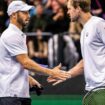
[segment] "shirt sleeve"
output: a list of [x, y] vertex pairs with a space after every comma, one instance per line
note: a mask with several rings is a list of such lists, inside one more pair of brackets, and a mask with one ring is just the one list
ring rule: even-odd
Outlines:
[[17, 34], [13, 35], [10, 35], [10, 37], [7, 37], [3, 38], [3, 43], [6, 49], [7, 49], [11, 56], [15, 56], [21, 54], [25, 54], [23, 53], [27, 54], [27, 50], [26, 41], [26, 36], [18, 35], [19, 34], [15, 35]]
[[101, 21], [97, 26], [97, 28], [99, 36], [104, 44], [105, 44], [105, 21]]

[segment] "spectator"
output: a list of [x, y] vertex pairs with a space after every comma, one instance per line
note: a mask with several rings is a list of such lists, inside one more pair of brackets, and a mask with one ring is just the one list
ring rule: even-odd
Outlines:
[[62, 64], [62, 69], [66, 70], [71, 68], [77, 63], [78, 59], [78, 54], [75, 46], [73, 41], [69, 35], [70, 34], [64, 33], [60, 34], [59, 35], [57, 34], [50, 38], [48, 44], [48, 59], [49, 67], [53, 67], [61, 62]]
[[105, 0], [99, 0], [101, 4], [103, 12], [102, 10], [102, 18], [105, 19]]
[[0, 33], [2, 33], [6, 27], [5, 24], [6, 18], [7, 20], [6, 7], [6, 2], [4, 0], [0, 0]]
[[36, 7], [36, 15], [32, 16], [30, 20], [30, 22], [28, 28], [27, 27], [28, 32], [36, 32], [38, 28], [39, 29], [43, 31], [45, 31], [46, 25], [47, 24], [46, 17], [44, 13], [44, 9], [42, 4], [38, 4]]
[[102, 17], [102, 13], [103, 11], [102, 6], [99, 0], [92, 0], [91, 5], [91, 10], [92, 14], [98, 16]]
[[57, 0], [52, 0], [51, 4], [52, 2], [51, 6], [53, 11], [53, 13], [50, 17], [48, 21], [49, 21], [49, 23], [47, 27], [46, 31], [52, 32], [53, 34], [60, 33], [68, 31], [69, 25], [69, 19], [66, 14], [65, 8], [62, 7]]
[[39, 28], [37, 31], [37, 36], [31, 37], [32, 38], [28, 37], [30, 38], [28, 42], [29, 55], [30, 57], [31, 58], [35, 61], [39, 63], [39, 64], [43, 64], [47, 65], [47, 42], [43, 40], [42, 34]]
[[80, 34], [82, 29], [82, 25], [80, 23], [76, 22], [70, 22], [70, 29], [69, 30], [70, 34], [70, 38], [71, 36], [76, 46], [77, 50], [79, 54], [79, 60], [83, 58], [82, 57], [80, 47]]

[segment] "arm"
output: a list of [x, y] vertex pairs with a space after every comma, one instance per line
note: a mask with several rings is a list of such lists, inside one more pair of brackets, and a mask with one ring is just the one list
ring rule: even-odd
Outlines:
[[33, 48], [34, 50], [33, 46], [34, 48], [32, 40], [29, 40], [27, 45], [28, 45], [29, 56], [31, 59], [34, 55], [34, 51]]
[[102, 8], [98, 8], [100, 9], [94, 9], [93, 8], [92, 13], [97, 16], [103, 12]]
[[38, 96], [41, 95], [43, 88], [43, 87], [38, 81], [33, 78], [34, 77], [29, 76], [29, 81], [30, 87], [30, 91], [36, 91], [36, 93]]
[[42, 73], [43, 72], [45, 74], [52, 75], [52, 72], [49, 72], [52, 70], [42, 67], [38, 64], [29, 58], [28, 55], [24, 54], [19, 54], [21, 55], [17, 55], [16, 58], [19, 63], [22, 64], [22, 65], [24, 68], [30, 70], [28, 71], [37, 72], [41, 72]]
[[8, 41], [7, 38], [4, 38], [3, 40], [3, 44], [4, 44], [6, 49], [7, 49], [9, 53], [13, 58], [14, 56], [16, 61], [20, 63], [24, 71], [24, 68], [30, 71], [42, 73], [52, 76], [59, 79], [63, 79], [64, 80], [68, 75], [68, 73], [62, 73], [60, 70], [60, 66], [58, 66], [53, 69], [52, 70], [41, 66], [29, 58], [27, 54], [27, 47], [24, 41], [25, 41], [26, 37], [22, 37], [22, 35], [18, 35], [18, 33], [12, 33], [10, 37], [13, 36], [15, 35], [13, 34], [17, 35], [17, 37], [13, 39], [14, 38], [8, 38]]
[[38, 81], [33, 78], [34, 77], [29, 76], [29, 83], [30, 87], [32, 87], [36, 85], [36, 87], [37, 85], [40, 89], [41, 85]]
[[[66, 79], [66, 80], [77, 76], [81, 74], [83, 74], [84, 69], [83, 60], [81, 60], [78, 64], [68, 71], [69, 75], [70, 74], [69, 78]], [[64, 80], [57, 80], [51, 77], [48, 77], [47, 81], [50, 82], [54, 82], [52, 85], [54, 86], [60, 83], [66, 81]]]
[[75, 77], [81, 74], [83, 74], [84, 68], [83, 60], [82, 60], [78, 63], [77, 64], [77, 65], [73, 67], [73, 68], [68, 71], [70, 73], [71, 77]]
[[55, 78], [56, 78], [60, 79], [65, 80], [66, 77], [68, 77], [69, 73], [63, 73], [59, 70], [60, 66], [58, 66], [53, 69], [52, 70], [41, 66], [29, 58], [27, 54], [19, 54], [21, 55], [17, 55], [16, 58], [19, 63], [26, 69], [30, 71], [42, 73], [46, 74]]
[[43, 57], [46, 58], [47, 58], [48, 54], [48, 43], [46, 42], [44, 42], [44, 48]]

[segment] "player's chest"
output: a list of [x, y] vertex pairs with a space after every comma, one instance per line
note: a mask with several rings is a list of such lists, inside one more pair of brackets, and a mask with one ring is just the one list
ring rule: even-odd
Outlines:
[[99, 39], [98, 40], [97, 34], [98, 36], [97, 31], [98, 30], [94, 30], [90, 29], [91, 30], [83, 30], [81, 34], [81, 44], [84, 45], [85, 44], [86, 45], [90, 45], [94, 43], [97, 43]]

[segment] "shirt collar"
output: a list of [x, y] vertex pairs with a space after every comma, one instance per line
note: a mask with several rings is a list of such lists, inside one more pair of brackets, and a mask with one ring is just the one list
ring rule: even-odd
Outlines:
[[9, 25], [10, 29], [11, 28], [23, 36], [24, 35], [25, 35], [17, 26], [11, 23]]
[[90, 23], [92, 19], [94, 19], [95, 16], [93, 16], [85, 23], [84, 27], [90, 26], [88, 24]]

